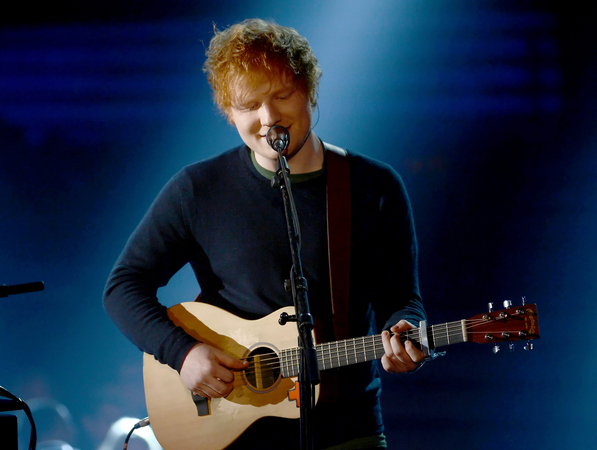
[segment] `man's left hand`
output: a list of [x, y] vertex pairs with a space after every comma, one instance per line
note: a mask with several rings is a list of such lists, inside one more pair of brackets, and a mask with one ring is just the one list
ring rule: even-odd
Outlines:
[[389, 332], [385, 330], [382, 333], [382, 340], [385, 353], [381, 360], [382, 365], [385, 370], [390, 373], [401, 373], [410, 372], [416, 370], [425, 357], [424, 353], [420, 350], [416, 348], [412, 342], [408, 340], [404, 342], [404, 345], [400, 342], [399, 333], [414, 328], [406, 320], [402, 320], [389, 329], [395, 334], [391, 336]]

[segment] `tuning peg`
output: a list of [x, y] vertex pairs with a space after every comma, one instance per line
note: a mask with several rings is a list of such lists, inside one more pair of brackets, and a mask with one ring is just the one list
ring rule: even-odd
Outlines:
[[514, 351], [514, 343], [515, 342], [511, 341], [509, 343], [509, 351], [512, 352]]
[[489, 312], [493, 312], [494, 308], [494, 306], [493, 302], [489, 302], [488, 305], [488, 310]]
[[534, 346], [532, 342], [528, 340], [527, 339], [527, 344], [524, 346], [524, 350], [528, 351], [532, 351], [534, 348]]
[[497, 343], [493, 345], [492, 351], [495, 355], [496, 354], [501, 350], [498, 344]]
[[512, 301], [510, 300], [504, 300], [503, 303], [504, 308], [506, 309], [511, 307], [512, 305]]
[[522, 306], [525, 306], [526, 304], [526, 297], [524, 296], [521, 298], [522, 302]]

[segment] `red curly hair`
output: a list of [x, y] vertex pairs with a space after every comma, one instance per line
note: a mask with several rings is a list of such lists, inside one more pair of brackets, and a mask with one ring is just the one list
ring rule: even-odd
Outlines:
[[229, 116], [229, 110], [235, 100], [234, 96], [241, 81], [251, 87], [256, 87], [264, 78], [270, 80], [277, 77], [289, 76], [302, 87], [312, 106], [317, 104], [317, 91], [321, 74], [318, 62], [307, 41], [296, 30], [259, 19], [249, 19], [221, 31], [214, 30], [215, 33], [206, 52], [207, 58], [203, 69], [213, 90], [215, 103], [223, 113]]

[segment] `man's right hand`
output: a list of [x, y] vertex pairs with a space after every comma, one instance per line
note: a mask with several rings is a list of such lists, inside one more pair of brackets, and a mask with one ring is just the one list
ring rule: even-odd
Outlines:
[[233, 383], [235, 378], [233, 371], [245, 369], [249, 363], [232, 357], [222, 351], [207, 344], [203, 343], [197, 343], [189, 352], [184, 361], [180, 371], [180, 375], [185, 386], [195, 394], [207, 398], [218, 398], [227, 396], [234, 388]]

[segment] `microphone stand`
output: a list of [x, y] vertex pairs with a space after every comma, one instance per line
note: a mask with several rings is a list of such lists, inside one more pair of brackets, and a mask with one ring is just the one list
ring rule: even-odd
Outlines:
[[8, 297], [9, 295], [13, 295], [26, 293], [40, 291], [44, 290], [44, 283], [40, 281], [36, 282], [14, 285], [0, 285], [0, 297]]
[[307, 282], [303, 275], [300, 254], [299, 238], [297, 232], [295, 213], [293, 206], [290, 182], [287, 176], [290, 172], [287, 161], [282, 152], [288, 145], [288, 140], [283, 147], [279, 145], [274, 149], [278, 151], [277, 170], [272, 183], [272, 187], [279, 187], [282, 194], [292, 257], [292, 266], [290, 282], [295, 309], [295, 316], [280, 317], [279, 323], [283, 325], [288, 321], [296, 321], [299, 335], [299, 347], [301, 358], [299, 377], [300, 420], [301, 436], [301, 449], [308, 450], [313, 449], [313, 439], [311, 423], [312, 412], [315, 402], [315, 385], [319, 384], [320, 380], [316, 351], [314, 345], [312, 333], [314, 324], [309, 307]]

